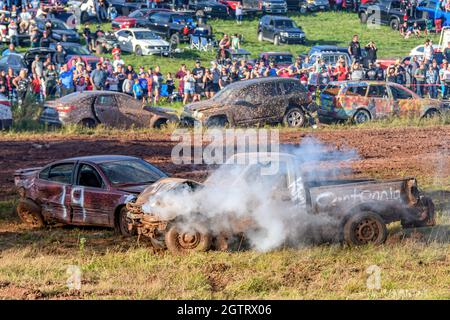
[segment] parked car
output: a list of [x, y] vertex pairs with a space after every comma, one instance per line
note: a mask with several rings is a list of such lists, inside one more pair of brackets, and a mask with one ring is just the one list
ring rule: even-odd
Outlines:
[[168, 109], [143, 106], [141, 102], [126, 94], [112, 91], [85, 91], [81, 93], [76, 92], [47, 103], [39, 119], [40, 122], [48, 125], [59, 126], [69, 124], [77, 124], [89, 127], [94, 127], [99, 124], [102, 124], [109, 127], [124, 128], [135, 127], [158, 128], [169, 123], [178, 123], [178, 117], [172, 109]]
[[225, 19], [229, 17], [229, 14], [227, 6], [213, 0], [188, 0], [187, 4], [186, 9], [194, 11], [196, 16], [202, 16], [210, 18], [220, 18]]
[[139, 22], [139, 26], [147, 29], [151, 31], [164, 39], [168, 40], [171, 43], [178, 44], [181, 42], [189, 42], [191, 34], [194, 28], [195, 17], [192, 14], [183, 12], [155, 12], [146, 17], [148, 18]]
[[293, 64], [294, 57], [293, 56], [290, 52], [264, 52], [260, 54], [259, 59], [264, 60], [266, 65], [268, 66], [270, 62], [274, 62], [275, 65], [279, 68], [288, 67]]
[[288, 11], [293, 11], [297, 12], [301, 10], [301, 8], [302, 0], [286, 0], [287, 8]]
[[151, 9], [144, 8], [142, 9], [137, 9], [132, 12], [127, 16], [119, 16], [112, 20], [112, 29], [117, 30], [125, 28], [143, 27], [146, 22], [147, 24], [150, 14], [157, 12], [172, 12], [168, 9], [163, 8], [159, 8]]
[[105, 54], [103, 53], [111, 52], [113, 48], [117, 45], [119, 45], [119, 41], [118, 40], [113, 32], [105, 32], [97, 35], [97, 36], [93, 41], [93, 47], [98, 55]]
[[450, 12], [443, 10], [441, 1], [431, 0], [425, 0], [419, 2], [416, 8], [416, 10], [424, 16], [426, 16], [430, 19], [433, 20], [438, 19], [442, 19], [442, 25], [445, 26], [449, 26], [450, 24]]
[[395, 116], [406, 116], [429, 117], [446, 112], [446, 106], [442, 104], [439, 100], [433, 99], [422, 98], [404, 86], [394, 83], [374, 81], [344, 81], [342, 82], [330, 82], [320, 95], [320, 105], [318, 111], [318, 115], [321, 122], [340, 121], [345, 121], [350, 120], [356, 124], [361, 124], [371, 120]]
[[51, 42], [48, 49], [55, 50], [56, 53], [57, 45], [61, 44], [63, 48], [63, 50], [66, 56], [66, 60], [68, 60], [74, 56], [79, 56], [83, 57], [88, 56], [92, 56], [92, 55], [88, 49], [84, 46], [80, 46], [80, 44], [69, 42]]
[[[250, 180], [256, 189], [263, 185], [270, 186], [272, 191], [267, 202], [277, 198], [288, 207], [308, 215], [322, 216], [329, 220], [328, 233], [322, 241], [342, 242], [352, 245], [383, 244], [388, 236], [387, 224], [399, 221], [404, 228], [431, 226], [436, 225], [433, 201], [421, 192], [415, 178], [404, 178], [388, 180], [362, 179], [311, 179], [304, 165], [304, 160], [291, 154], [270, 152], [271, 153], [242, 153], [231, 156], [221, 168], [232, 187], [246, 185]], [[177, 202], [188, 197], [195, 197], [195, 193], [221, 182], [214, 176], [201, 184], [192, 180], [171, 178], [163, 178], [143, 191], [137, 198], [127, 203], [128, 217], [134, 230], [150, 239], [154, 249], [167, 249], [174, 254], [212, 250], [230, 250], [233, 246], [233, 242], [239, 243], [238, 248], [246, 247], [245, 238], [250, 233], [255, 234], [261, 227], [254, 219], [251, 214], [230, 216], [228, 212], [221, 212], [221, 208], [214, 208], [217, 215], [204, 212], [189, 212], [189, 208]], [[277, 170], [272, 174], [261, 175], [261, 171], [270, 163], [275, 163], [284, 170]], [[185, 197], [179, 198], [169, 196], [181, 191]], [[313, 224], [307, 228], [315, 233]], [[186, 223], [186, 216], [193, 218]], [[215, 218], [226, 222], [221, 224]], [[221, 228], [217, 225], [227, 226]]]
[[[348, 66], [352, 65], [351, 64], [351, 58], [348, 52], [348, 48], [331, 45], [318, 45], [314, 46], [309, 50], [308, 55], [310, 58], [310, 64], [312, 65], [318, 59], [323, 59], [325, 62], [335, 64], [340, 57], [344, 58]], [[362, 57], [361, 62], [366, 69], [369, 64], [367, 57], [367, 53], [365, 49], [361, 47], [361, 51]]]
[[146, 29], [140, 28], [132, 28], [130, 29], [125, 29], [117, 31], [115, 35], [119, 43], [119, 45], [122, 51], [134, 53], [139, 56], [144, 55], [151, 55], [156, 54], [165, 55], [169, 55], [170, 51], [170, 43], [162, 39], [157, 35], [150, 31]]
[[257, 32], [259, 42], [264, 40], [273, 42], [275, 46], [284, 43], [290, 44], [293, 43], [305, 43], [306, 37], [304, 31], [299, 27], [296, 24], [293, 20], [287, 17], [282, 16], [278, 16], [264, 15], [260, 20], [258, 26]]
[[36, 55], [39, 55], [41, 61], [44, 62], [46, 58], [50, 55], [52, 59], [55, 52], [55, 50], [48, 48], [43, 48], [37, 47], [39, 48], [31, 48], [26, 51], [23, 55], [16, 53], [11, 53], [5, 56], [0, 57], [0, 70], [8, 71], [8, 68], [12, 68], [17, 75], [21, 69], [27, 69], [30, 73], [31, 69], [31, 65], [34, 60]]
[[243, 16], [245, 16], [251, 18], [255, 16], [259, 12], [258, 8], [250, 8], [245, 6], [244, 3], [246, 1], [240, 0], [219, 0], [219, 2], [227, 6], [228, 10], [228, 11], [231, 15], [235, 15], [235, 11], [238, 5], [242, 5], [242, 10]]
[[[391, 0], [373, 0], [359, 6], [359, 16], [361, 23], [366, 24], [375, 24], [386, 25], [390, 26], [394, 30], [398, 30], [403, 20], [405, 12], [401, 10], [401, 1], [397, 0], [389, 1]], [[423, 28], [426, 24], [426, 20], [422, 18], [421, 14], [418, 14], [414, 17], [409, 17], [408, 20], [410, 23], [417, 22], [419, 26]]]
[[80, 57], [83, 62], [84, 62], [85, 66], [88, 66], [88, 64], [91, 68], [91, 70], [95, 70], [96, 68], [97, 63], [101, 62], [100, 57], [93, 55], [86, 55], [76, 56], [78, 55], [73, 55], [67, 60], [67, 64], [70, 69], [77, 61], [77, 58]]
[[52, 31], [50, 36], [54, 41], [61, 42], [71, 42], [80, 43], [80, 37], [76, 30], [70, 28], [62, 21], [58, 19], [43, 19], [35, 18], [36, 25], [41, 35], [45, 30], [45, 22], [50, 21], [52, 25], [51, 29]]
[[1, 94], [0, 95], [0, 130], [6, 130], [11, 128], [12, 126], [13, 121], [11, 108], [11, 104], [9, 100], [5, 95]]
[[301, 13], [312, 12], [329, 10], [330, 9], [330, 5], [328, 0], [301, 0], [300, 3], [300, 11]]
[[20, 196], [17, 206], [17, 212], [22, 221], [36, 227], [40, 227], [56, 222], [71, 225], [88, 225], [115, 228], [117, 232], [123, 235], [131, 235], [128, 226], [126, 203], [133, 199], [149, 185], [168, 175], [151, 164], [141, 159], [129, 156], [109, 155], [94, 156], [70, 158], [54, 162], [42, 167], [29, 168], [16, 170], [14, 176], [15, 185]]
[[[127, 15], [133, 11], [137, 9], [139, 9], [147, 7], [147, 5], [145, 1], [141, 0], [109, 0], [111, 6], [113, 6], [116, 10], [118, 14], [126, 16]], [[154, 2], [158, 2], [160, 1], [156, 1]]]
[[182, 123], [189, 125], [200, 123], [207, 126], [231, 126], [265, 124], [276, 124], [281, 123], [289, 127], [301, 127], [305, 125], [307, 118], [307, 112], [312, 102], [311, 97], [304, 86], [297, 79], [287, 78], [268, 77], [233, 83], [227, 86], [221, 90], [211, 99], [186, 105], [181, 116]]
[[[412, 49], [411, 50], [409, 54], [411, 56], [418, 56], [423, 57], [424, 53], [424, 51], [425, 45], [421, 44], [423, 45], [419, 45]], [[433, 44], [432, 47], [433, 47], [433, 51], [436, 52], [441, 50], [441, 48], [439, 45]]]

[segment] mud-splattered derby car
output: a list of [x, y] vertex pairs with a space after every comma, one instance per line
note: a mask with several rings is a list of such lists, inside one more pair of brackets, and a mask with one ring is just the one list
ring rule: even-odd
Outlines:
[[394, 116], [407, 117], [405, 116], [422, 117], [430, 117], [441, 114], [447, 111], [447, 105], [436, 99], [422, 98], [415, 93], [401, 85], [395, 83], [375, 81], [344, 81], [340, 82], [332, 82], [324, 89], [320, 95], [320, 105], [318, 111], [318, 115], [321, 122], [329, 122], [350, 120], [354, 123], [359, 124], [375, 119], [385, 118]]
[[[136, 229], [138, 234], [148, 237], [156, 249], [168, 249], [175, 253], [215, 249], [222, 250], [236, 247], [236, 241], [242, 243], [248, 234], [259, 229], [258, 217], [251, 213], [253, 199], [248, 197], [239, 205], [230, 207], [227, 198], [234, 189], [250, 193], [254, 190], [261, 190], [260, 185], [266, 184], [265, 190], [271, 190], [256, 202], [261, 202], [268, 198], [278, 199], [282, 207], [291, 210], [294, 225], [306, 216], [328, 218], [333, 221], [333, 240], [347, 243], [351, 245], [360, 245], [369, 243], [380, 244], [386, 240], [387, 234], [386, 224], [399, 220], [404, 228], [431, 226], [435, 224], [433, 202], [420, 191], [414, 178], [387, 180], [361, 179], [312, 179], [306, 175], [302, 165], [294, 155], [281, 153], [269, 154], [248, 165], [233, 165], [249, 155], [238, 154], [230, 158], [225, 166], [230, 165], [230, 169], [225, 169], [219, 177], [209, 178], [203, 184], [190, 180], [174, 178], [165, 178], [148, 187], [134, 200], [127, 203], [131, 228]], [[220, 212], [215, 215], [201, 211], [202, 204], [207, 202], [207, 192], [218, 193], [213, 186], [217, 182], [221, 183], [232, 175], [234, 181], [223, 190], [217, 202], [208, 209]], [[273, 161], [277, 162], [278, 167], [283, 169], [272, 175], [261, 174], [261, 169]], [[199, 206], [193, 205], [189, 198], [197, 195]], [[249, 214], [226, 213], [237, 208]], [[224, 214], [215, 207], [224, 206]], [[242, 185], [250, 182], [247, 188], [242, 189]], [[191, 210], [196, 212], [184, 212]]]
[[85, 225], [111, 227], [123, 235], [130, 235], [127, 218], [126, 203], [134, 198], [148, 186], [161, 178], [168, 177], [165, 173], [144, 160], [130, 156], [102, 155], [64, 159], [38, 168], [30, 168], [17, 170], [14, 175], [15, 185], [20, 196], [17, 212], [21, 220], [36, 227], [40, 227], [46, 224], [57, 223], [76, 225]]

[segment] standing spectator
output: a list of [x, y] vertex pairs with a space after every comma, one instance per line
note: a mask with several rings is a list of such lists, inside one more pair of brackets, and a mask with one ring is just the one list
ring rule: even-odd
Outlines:
[[49, 37], [48, 31], [44, 31], [43, 34], [42, 38], [40, 40], [40, 47], [43, 47], [48, 48], [50, 44], [51, 41]]
[[205, 74], [205, 68], [201, 66], [201, 61], [197, 59], [196, 64], [194, 69], [193, 67], [192, 74], [196, 81], [195, 86], [195, 93], [193, 99], [193, 101], [200, 101], [202, 93], [203, 93], [204, 89], [204, 85], [203, 78]]
[[426, 71], [424, 62], [422, 61], [419, 66], [419, 68], [415, 71], [414, 75], [416, 88], [416, 93], [423, 98], [424, 86], [426, 82]]
[[364, 70], [359, 62], [355, 61], [352, 66], [351, 71], [351, 80], [364, 80], [365, 76]]
[[219, 81], [219, 85], [220, 89], [224, 88], [225, 87], [231, 82], [229, 74], [226, 68], [222, 66], [220, 79]]
[[447, 62], [450, 61], [450, 41], [449, 43], [448, 41], [447, 46], [443, 51], [444, 57], [447, 61]]
[[353, 35], [352, 40], [349, 45], [348, 50], [349, 55], [352, 57], [352, 62], [357, 61], [359, 62], [361, 58], [361, 48], [358, 35], [354, 34], [356, 35]]
[[92, 34], [90, 30], [89, 25], [86, 23], [82, 33], [83, 35], [83, 37], [86, 43], [86, 47], [91, 53], [92, 49], [92, 45], [91, 47], [92, 41]]
[[118, 90], [118, 88], [119, 80], [117, 76], [117, 72], [113, 72], [109, 74], [106, 80], [106, 83], [108, 87], [108, 90], [117, 92]]
[[33, 73], [33, 77], [31, 83], [32, 92], [34, 97], [34, 100], [37, 102], [42, 101], [41, 86], [41, 77], [40, 77], [35, 73]]
[[[443, 65], [442, 69], [443, 71], [442, 72], [441, 81], [443, 89], [441, 90], [443, 91], [442, 96], [443, 99], [448, 99], [448, 95], [450, 90], [450, 67], [448, 63], [447, 61], [447, 63]], [[445, 66], [445, 70], [444, 68]]]
[[139, 83], [139, 79], [135, 79], [134, 82], [134, 86], [133, 84], [132, 90], [134, 97], [137, 100], [142, 100], [143, 102], [143, 91], [141, 85]]
[[54, 64], [49, 64], [47, 67], [46, 71], [44, 73], [44, 87], [45, 97], [48, 98], [55, 96], [57, 89], [57, 81], [58, 75]]
[[212, 89], [212, 93], [213, 95], [217, 93], [219, 90], [219, 83], [221, 74], [217, 64], [218, 63], [214, 61], [210, 64], [212, 64], [211, 73], [213, 78]]
[[432, 61], [434, 54], [434, 49], [432, 43], [433, 42], [429, 39], [428, 38], [425, 42], [424, 47], [424, 63], [428, 65]]
[[28, 28], [29, 28], [31, 19], [32, 19], [31, 15], [28, 11], [26, 7], [22, 7], [22, 11], [20, 14], [20, 21], [21, 21], [19, 25], [20, 31], [20, 33], [24, 33], [27, 32]]
[[126, 78], [126, 76], [123, 72], [123, 68], [122, 66], [118, 66], [117, 70], [118, 86], [118, 91], [121, 92], [122, 92], [123, 84]]
[[187, 103], [192, 96], [193, 96], [195, 92], [195, 88], [196, 80], [193, 76], [189, 70], [186, 70], [186, 74], [183, 79], [184, 85], [184, 93], [183, 104], [187, 104]]
[[39, 78], [42, 78], [43, 76], [43, 64], [41, 60], [40, 59], [39, 55], [36, 55], [34, 60], [31, 65], [31, 70], [32, 74], [36, 74]]
[[54, 61], [58, 69], [66, 62], [66, 53], [65, 53], [61, 44], [57, 44], [57, 49], [54, 55]]
[[19, 107], [22, 107], [25, 101], [26, 95], [29, 88], [30, 82], [27, 76], [27, 71], [26, 69], [22, 69], [19, 73], [19, 74], [13, 81], [13, 85], [15, 86], [17, 93], [18, 99], [18, 103]]
[[142, 89], [143, 94], [143, 100], [145, 101], [147, 100], [149, 96], [148, 87], [148, 73], [144, 72], [143, 72], [139, 74], [139, 76], [138, 81]]
[[40, 36], [38, 30], [38, 28], [34, 27], [31, 32], [30, 35], [30, 40], [31, 48], [35, 48], [39, 47], [40, 43]]
[[236, 5], [235, 13], [236, 17], [236, 21], [238, 25], [242, 24], [243, 12], [243, 8], [241, 3], [238, 3], [237, 7]]
[[205, 95], [207, 99], [211, 98], [214, 94], [213, 87], [213, 75], [212, 75], [210, 70], [208, 69], [206, 69], [203, 77], [204, 89]]
[[8, 26], [8, 35], [10, 39], [10, 43], [11, 43], [18, 47], [19, 46], [18, 31], [18, 27], [15, 21], [13, 20], [11, 20]]
[[75, 69], [75, 65], [70, 68], [68, 68], [67, 64], [66, 64], [61, 67], [60, 75], [59, 73], [59, 79], [61, 92], [61, 96], [64, 96], [73, 92], [74, 92], [74, 85], [73, 81], [74, 75], [73, 77], [73, 72]]
[[14, 80], [16, 76], [12, 68], [8, 68], [8, 72], [6, 76], [6, 82], [8, 93], [9, 100], [13, 101], [14, 100], [16, 96], [16, 92], [15, 87], [13, 83], [13, 79]]
[[160, 71], [160, 67], [158, 66], [156, 66], [153, 72], [153, 79], [152, 83], [153, 93], [153, 98], [154, 104], [158, 103], [159, 99], [161, 86], [163, 82], [163, 77]]
[[17, 53], [17, 50], [16, 52], [15, 47], [13, 43], [10, 43], [8, 47], [8, 49], [7, 49], [2, 52], [2, 56], [5, 56], [11, 53]]
[[343, 81], [348, 79], [349, 74], [349, 70], [344, 59], [342, 58], [340, 58], [336, 67], [335, 70], [334, 76], [336, 77], [337, 81]]
[[90, 77], [91, 77], [91, 83], [94, 91], [95, 90], [104, 90], [106, 81], [107, 75], [106, 71], [102, 68], [102, 64], [100, 63], [101, 62], [97, 63], [96, 68], [93, 72], [92, 70]]
[[172, 95], [175, 89], [175, 83], [171, 72], [168, 72], [166, 76], [166, 80], [167, 90], [169, 96], [173, 96]]
[[129, 73], [123, 83], [122, 88], [122, 92], [127, 94], [129, 95], [133, 95], [133, 87], [134, 83], [133, 81], [133, 77], [131, 73]]
[[238, 34], [236, 33], [232, 36], [231, 41], [231, 49], [235, 51], [239, 50], [240, 48], [240, 38]]
[[428, 89], [429, 97], [433, 99], [437, 98], [437, 86], [439, 82], [439, 76], [437, 64], [436, 62], [432, 62], [434, 63], [430, 64], [428, 69], [426, 73], [426, 82]]
[[378, 50], [374, 42], [372, 41], [371, 41], [366, 45], [365, 49], [367, 53], [367, 59], [369, 63], [375, 63], [377, 59], [377, 50]]

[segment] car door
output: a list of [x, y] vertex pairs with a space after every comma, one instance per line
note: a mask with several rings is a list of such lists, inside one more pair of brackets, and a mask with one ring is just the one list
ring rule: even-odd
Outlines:
[[45, 219], [51, 221], [53, 220], [66, 223], [70, 223], [71, 219], [70, 204], [70, 197], [73, 178], [73, 174], [75, 166], [75, 162], [65, 162], [49, 166], [40, 172], [36, 184], [37, 193], [41, 203], [42, 213]]
[[115, 207], [121, 195], [114, 194], [109, 192], [107, 185], [103, 176], [93, 165], [80, 162], [76, 171], [75, 182], [71, 191], [70, 203], [73, 214], [72, 223], [79, 224], [105, 226], [113, 226], [114, 222], [113, 220]]
[[275, 32], [275, 28], [274, 23], [276, 22], [272, 19], [271, 19], [267, 22], [269, 23], [264, 24], [265, 29], [266, 27], [264, 34], [264, 38], [271, 40], [273, 40]]
[[118, 104], [116, 98], [111, 94], [100, 94], [95, 98], [94, 105], [94, 110], [97, 117], [100, 121], [100, 123], [104, 124], [107, 126], [115, 126], [119, 125], [120, 115], [119, 116]]
[[367, 94], [367, 103], [368, 101], [367, 109], [370, 111], [372, 118], [380, 118], [385, 117], [392, 113], [393, 107], [393, 103], [391, 98], [388, 92], [385, 84], [370, 84]]
[[117, 33], [117, 37], [121, 50], [129, 52], [132, 52], [131, 38], [132, 36], [131, 32], [128, 30], [122, 30]]
[[415, 94], [404, 88], [398, 85], [388, 85], [389, 90], [393, 100], [393, 104], [392, 108], [391, 115], [400, 116], [422, 116], [422, 106], [421, 99], [415, 96]]

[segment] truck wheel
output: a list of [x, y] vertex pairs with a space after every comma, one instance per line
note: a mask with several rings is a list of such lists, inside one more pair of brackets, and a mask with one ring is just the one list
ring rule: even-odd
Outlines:
[[195, 228], [189, 227], [188, 226], [188, 230], [183, 230], [176, 226], [177, 225], [172, 225], [169, 229], [165, 235], [165, 242], [167, 247], [172, 253], [179, 254], [187, 253], [192, 252], [204, 252], [208, 250], [211, 246], [212, 239], [210, 235], [205, 227], [201, 225], [196, 225]]
[[138, 56], [142, 56], [142, 50], [140, 46], [136, 46], [135, 51], [136, 55]]
[[261, 42], [263, 41], [263, 36], [262, 32], [259, 32], [258, 35], [258, 41]]
[[361, 12], [359, 16], [360, 20], [360, 21], [362, 24], [366, 24], [367, 23], [368, 17], [366, 13], [365, 12]]
[[345, 224], [343, 230], [343, 234], [345, 242], [350, 245], [378, 244], [384, 243], [387, 237], [387, 230], [386, 226], [384, 222], [378, 214], [371, 212], [367, 211], [365, 212], [361, 212], [357, 214], [352, 215]]
[[362, 124], [370, 121], [371, 119], [370, 113], [366, 110], [360, 109], [362, 110], [358, 110], [353, 116], [352, 121], [354, 124]]
[[37, 204], [32, 201], [28, 199], [21, 199], [16, 208], [16, 211], [19, 217], [22, 222], [33, 227], [38, 228], [42, 227], [45, 225], [43, 217], [41, 213], [41, 208]]
[[275, 35], [274, 38], [273, 43], [276, 47], [277, 46], [280, 44], [280, 39], [279, 35]]
[[128, 211], [125, 206], [120, 209], [120, 210], [116, 218], [116, 224], [115, 229], [116, 233], [117, 233], [123, 236], [129, 237], [135, 234], [135, 229], [129, 230], [128, 225], [130, 221], [130, 220], [127, 216]]
[[295, 128], [299, 128], [304, 126], [306, 120], [304, 112], [301, 109], [297, 108], [290, 108], [286, 113], [283, 119], [283, 124], [288, 127]]
[[390, 27], [394, 30], [396, 31], [399, 30], [399, 26], [400, 24], [398, 19], [392, 19], [390, 22]]

